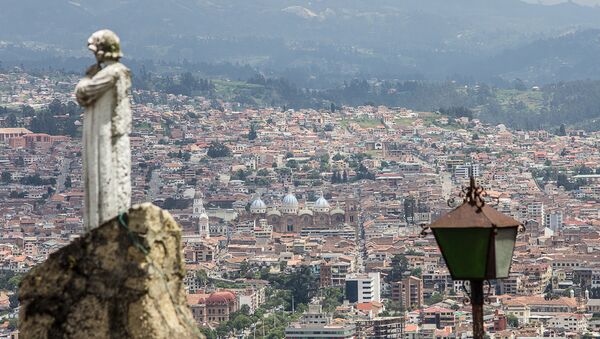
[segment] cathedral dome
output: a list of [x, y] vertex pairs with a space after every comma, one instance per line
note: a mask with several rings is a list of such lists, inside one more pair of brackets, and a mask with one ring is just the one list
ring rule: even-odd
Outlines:
[[267, 208], [267, 207], [263, 200], [259, 197], [252, 201], [250, 208], [251, 213], [265, 213]]
[[315, 208], [329, 208], [330, 206], [330, 205], [326, 199], [322, 196], [315, 202]]
[[265, 203], [260, 198], [256, 198], [251, 204], [251, 208], [265, 208], [267, 207]]
[[297, 199], [293, 193], [289, 193], [283, 198], [282, 203], [281, 210], [283, 213], [290, 214], [295, 214], [298, 212], [299, 204]]
[[289, 193], [283, 198], [282, 205], [284, 207], [290, 207], [297, 208], [299, 205], [298, 201], [294, 194], [290, 193]]

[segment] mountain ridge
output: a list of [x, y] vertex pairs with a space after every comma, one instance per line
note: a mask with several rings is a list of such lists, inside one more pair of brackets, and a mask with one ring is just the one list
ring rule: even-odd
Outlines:
[[[584, 7], [570, 2], [551, 6], [530, 4], [517, 0], [458, 0], [450, 2], [443, 0], [375, 0], [367, 2], [356, 0], [258, 0], [252, 1], [230, 0], [108, 0], [101, 3], [90, 0], [78, 0], [49, 2], [40, 0], [5, 0], [0, 11], [0, 40], [16, 43], [39, 42], [66, 54], [85, 54], [85, 39], [95, 30], [108, 27], [118, 32], [122, 39], [125, 53], [132, 58], [175, 61], [230, 62], [246, 63], [276, 74], [298, 68], [319, 70], [340, 69], [346, 77], [388, 75], [401, 78], [413, 73], [429, 79], [444, 79], [457, 73], [486, 77], [517, 73], [522, 66], [518, 62], [504, 63], [501, 58], [530, 44], [559, 37], [566, 32], [577, 32], [600, 28], [600, 8]], [[488, 72], [484, 67], [494, 61], [500, 63], [501, 72]], [[7, 58], [0, 47], [0, 59]], [[469, 71], [470, 65], [481, 65]], [[549, 53], [559, 55], [560, 50]]]

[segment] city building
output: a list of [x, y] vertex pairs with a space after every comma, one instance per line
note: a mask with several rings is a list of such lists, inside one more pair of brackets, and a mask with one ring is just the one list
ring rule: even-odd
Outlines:
[[330, 316], [322, 312], [321, 305], [310, 304], [307, 312], [302, 317], [299, 322], [290, 324], [285, 330], [285, 339], [306, 339], [311, 338], [352, 339], [357, 338], [356, 333], [356, 327], [354, 323], [350, 322], [341, 322], [337, 323], [333, 322]]
[[413, 276], [409, 276], [403, 280], [391, 283], [392, 295], [392, 301], [400, 304], [403, 309], [413, 309], [420, 308], [423, 304], [423, 283], [421, 279]]
[[345, 285], [345, 298], [351, 303], [380, 302], [380, 294], [381, 284], [379, 271], [366, 274], [350, 274], [346, 276]]

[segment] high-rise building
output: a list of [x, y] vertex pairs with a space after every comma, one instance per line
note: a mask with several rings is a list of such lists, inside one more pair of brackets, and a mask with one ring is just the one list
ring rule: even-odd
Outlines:
[[346, 276], [345, 287], [345, 296], [348, 301], [352, 303], [380, 302], [380, 272], [373, 272], [366, 274], [351, 274]]
[[413, 276], [410, 276], [400, 281], [392, 282], [391, 286], [392, 290], [392, 301], [396, 302], [401, 304], [404, 309], [411, 309], [420, 308], [423, 304], [423, 283], [421, 279]]
[[460, 165], [456, 165], [454, 169], [454, 174], [457, 179], [460, 178], [469, 178], [471, 174], [475, 177], [479, 177], [480, 175], [480, 169], [479, 164], [475, 164], [467, 163], [468, 164]]
[[561, 230], [563, 226], [563, 216], [562, 211], [553, 211], [546, 213], [544, 216], [544, 226], [551, 229], [556, 232], [557, 231]]
[[382, 339], [397, 339], [404, 338], [404, 317], [382, 317], [384, 318], [379, 318], [360, 320], [356, 320], [357, 336], [359, 338]]

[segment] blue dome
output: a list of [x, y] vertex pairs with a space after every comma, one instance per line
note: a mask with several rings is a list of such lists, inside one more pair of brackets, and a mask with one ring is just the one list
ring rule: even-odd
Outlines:
[[297, 199], [294, 194], [290, 193], [289, 193], [283, 198], [282, 205], [284, 207], [294, 207], [294, 208], [298, 207], [299, 204]]
[[330, 205], [326, 199], [322, 196], [315, 202], [314, 208], [329, 208], [330, 206]]
[[250, 208], [255, 209], [263, 209], [267, 207], [265, 203], [260, 198], [256, 198], [251, 204]]

